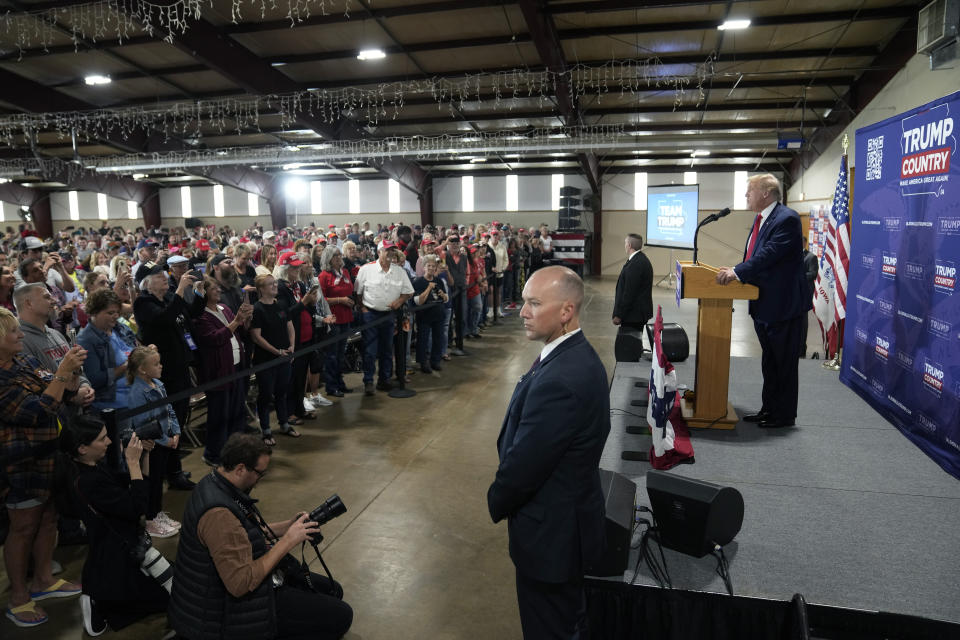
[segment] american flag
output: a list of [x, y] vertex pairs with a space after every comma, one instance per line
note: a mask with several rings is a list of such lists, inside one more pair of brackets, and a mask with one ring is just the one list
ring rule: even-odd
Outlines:
[[653, 353], [650, 377], [648, 387], [648, 402], [647, 419], [651, 432], [652, 440], [649, 458], [654, 469], [669, 469], [679, 463], [693, 463], [694, 455], [688, 429], [680, 409], [680, 395], [678, 391], [677, 373], [663, 351], [661, 335], [663, 326], [662, 308], [658, 306], [653, 335]]
[[841, 159], [841, 164], [828, 224], [825, 249], [820, 260], [820, 266], [814, 293], [814, 309], [820, 325], [823, 341], [828, 354], [836, 354], [840, 334], [839, 324], [845, 317], [846, 298], [850, 243], [849, 230], [847, 160], [845, 154]]

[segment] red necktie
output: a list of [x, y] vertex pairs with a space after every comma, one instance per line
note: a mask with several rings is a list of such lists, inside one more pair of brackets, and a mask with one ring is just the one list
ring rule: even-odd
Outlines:
[[538, 356], [528, 371], [527, 374], [528, 375], [535, 371], [538, 367], [540, 363], [540, 357], [538, 354]]
[[751, 258], [754, 250], [762, 218], [760, 214], [757, 214], [752, 230], [746, 254], [746, 259]]

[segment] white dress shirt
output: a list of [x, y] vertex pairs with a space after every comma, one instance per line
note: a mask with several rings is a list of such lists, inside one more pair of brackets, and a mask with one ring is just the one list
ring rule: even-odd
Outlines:
[[383, 270], [378, 260], [361, 267], [358, 272], [355, 284], [355, 290], [361, 297], [363, 306], [369, 310], [384, 311], [390, 310], [390, 304], [400, 296], [406, 294], [412, 295], [414, 290], [407, 274], [403, 267], [391, 263], [388, 271]]
[[576, 329], [563, 335], [544, 345], [540, 354], [540, 362], [542, 363], [552, 351], [556, 349], [561, 343], [581, 331], [581, 328]]

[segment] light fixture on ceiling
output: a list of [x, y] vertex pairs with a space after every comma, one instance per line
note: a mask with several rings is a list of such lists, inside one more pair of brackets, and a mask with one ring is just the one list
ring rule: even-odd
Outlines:
[[695, 150], [691, 153], [691, 157], [698, 157], [709, 156], [711, 152], [708, 150]]
[[93, 74], [85, 77], [85, 83], [90, 86], [110, 84], [112, 81], [111, 77], [106, 75]]
[[5, 184], [11, 181], [9, 180], [11, 179], [6, 178], [0, 177], [0, 184]]
[[729, 19], [717, 27], [720, 30], [740, 30], [748, 28], [751, 23], [751, 19]]
[[362, 50], [357, 54], [357, 59], [362, 61], [366, 61], [382, 59], [386, 57], [386, 53], [380, 49], [365, 49], [367, 50]]
[[483, 163], [487, 162], [487, 158], [485, 157], [475, 157], [470, 160], [470, 163], [475, 163], [473, 164], [479, 163]]
[[301, 147], [297, 145], [286, 145], [283, 150], [290, 152], [294, 152], [298, 151], [302, 148]]
[[291, 163], [282, 165], [282, 171], [290, 171], [302, 168], [304, 165], [301, 163]]
[[279, 61], [281, 62], [274, 62], [270, 63], [272, 67], [281, 67], [287, 65], [287, 62]]
[[131, 177], [132, 179], [137, 180], [145, 179], [147, 176], [147, 174], [141, 173], [133, 173]]
[[287, 180], [284, 186], [284, 191], [288, 197], [294, 200], [300, 200], [306, 195], [308, 188], [307, 184], [304, 180], [297, 178], [292, 178]]

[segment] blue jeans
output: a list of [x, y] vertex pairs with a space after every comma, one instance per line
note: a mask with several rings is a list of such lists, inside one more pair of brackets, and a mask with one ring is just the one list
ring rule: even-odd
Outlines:
[[331, 325], [329, 338], [340, 337], [339, 341], [327, 347], [325, 362], [325, 384], [327, 392], [341, 391], [346, 388], [341, 369], [341, 362], [345, 361], [346, 339], [351, 332], [351, 327], [349, 323]]
[[387, 316], [388, 320], [374, 327], [364, 329], [362, 333], [364, 341], [364, 365], [363, 380], [364, 384], [373, 382], [377, 362], [379, 359], [379, 381], [388, 381], [393, 374], [393, 338], [395, 322], [394, 311], [379, 312], [367, 310], [363, 315], [364, 325]]
[[467, 327], [466, 332], [467, 335], [476, 335], [478, 332], [478, 327], [481, 317], [483, 302], [483, 295], [479, 295], [467, 299], [467, 304], [466, 323]]
[[271, 436], [270, 419], [270, 406], [272, 402], [277, 414], [278, 426], [289, 423], [289, 410], [287, 397], [291, 386], [292, 364], [288, 359], [285, 362], [256, 374], [258, 386], [257, 411], [262, 432], [265, 437]]
[[446, 343], [447, 335], [446, 326], [441, 318], [429, 320], [418, 315], [417, 322], [418, 333], [417, 348], [417, 362], [422, 366], [428, 363], [432, 365], [441, 362], [442, 352], [439, 346]]

